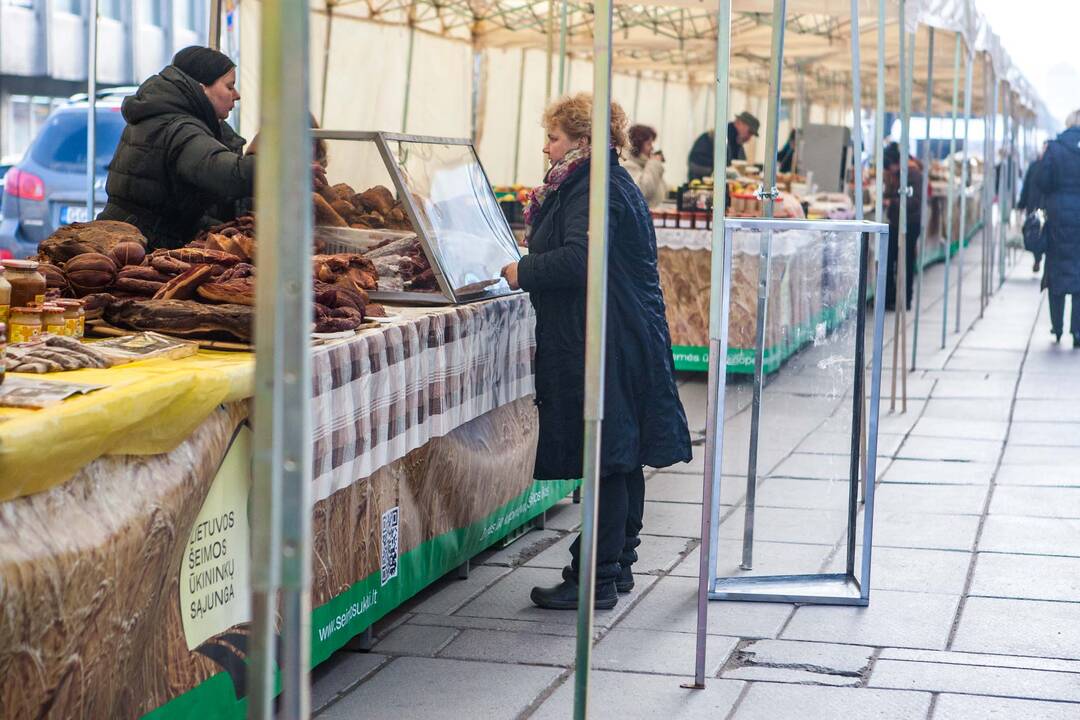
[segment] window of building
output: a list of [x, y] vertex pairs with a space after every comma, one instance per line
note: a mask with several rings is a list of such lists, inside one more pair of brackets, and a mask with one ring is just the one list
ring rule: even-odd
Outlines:
[[8, 106], [7, 131], [4, 140], [3, 156], [21, 156], [25, 152], [46, 122], [52, 110], [60, 104], [64, 103], [66, 99], [40, 96], [12, 95]]
[[161, 0], [141, 0], [140, 5], [141, 15], [141, 22], [144, 24], [161, 27], [163, 17]]
[[53, 0], [53, 12], [61, 12], [76, 15], [81, 15], [82, 11], [81, 4], [81, 0]]
[[0, 0], [0, 5], [14, 6], [32, 9], [34, 4], [33, 0]]
[[117, 20], [121, 20], [121, 0], [99, 0], [98, 6], [99, 12], [99, 16]]
[[190, 30], [196, 30], [197, 14], [196, 0], [176, 0], [174, 4], [177, 23], [179, 27]]

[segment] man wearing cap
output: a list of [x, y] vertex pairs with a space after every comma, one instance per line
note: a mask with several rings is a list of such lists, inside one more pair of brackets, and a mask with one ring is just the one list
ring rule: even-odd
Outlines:
[[124, 221], [135, 225], [147, 237], [149, 248], [176, 248], [190, 241], [207, 224], [223, 217], [216, 210], [253, 195], [255, 158], [242, 156], [244, 140], [224, 122], [240, 97], [236, 89], [236, 66], [226, 55], [206, 47], [192, 46], [177, 52], [170, 65], [144, 82], [135, 94], [125, 99], [120, 110], [127, 123], [110, 166], [106, 185], [108, 202], [98, 219]]
[[[744, 145], [752, 137], [758, 135], [760, 123], [756, 117], [745, 110], [727, 125], [728, 141], [726, 165], [730, 165], [733, 160], [746, 160]], [[690, 181], [713, 176], [714, 131], [710, 130], [698, 137], [691, 149], [688, 162]]]

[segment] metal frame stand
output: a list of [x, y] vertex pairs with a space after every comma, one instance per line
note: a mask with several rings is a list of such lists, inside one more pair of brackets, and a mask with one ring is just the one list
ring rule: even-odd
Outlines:
[[[866, 373], [855, 372], [853, 388], [846, 559], [846, 571], [841, 573], [715, 578], [718, 544], [716, 528], [721, 511], [720, 492], [724, 427], [719, 421], [720, 403], [709, 413], [716, 423], [708, 432], [713, 449], [706, 458], [712, 472], [704, 478], [703, 497], [710, 501], [702, 510], [710, 515], [702, 526], [709, 531], [709, 545], [701, 550], [709, 557], [701, 578], [712, 577], [708, 600], [724, 600], [856, 605], [865, 605], [869, 602], [874, 502], [874, 482], [868, 482], [866, 487], [861, 574], [856, 575], [858, 492], [860, 477], [860, 428], [863, 422], [863, 401]], [[854, 368], [866, 366], [865, 345], [867, 306], [872, 235], [877, 235], [877, 253], [887, 252], [888, 225], [856, 221], [838, 222], [730, 218], [725, 221], [723, 298], [720, 305], [726, 312], [730, 306], [730, 273], [734, 233], [740, 229], [761, 232], [763, 245], [767, 235], [783, 230], [799, 230], [810, 233], [841, 233], [858, 234], [860, 244]], [[876, 477], [876, 458], [884, 320], [884, 303], [875, 303], [868, 426], [868, 478]], [[721, 318], [719, 355], [724, 358], [727, 348], [728, 315], [725, 311]], [[887, 264], [879, 262], [877, 276], [878, 288], [885, 283]], [[758, 437], [760, 414], [755, 412], [751, 422], [751, 438]], [[747, 523], [752, 525], [754, 518], [747, 496]], [[745, 542], [752, 539], [752, 532], [744, 536], [743, 556], [749, 555]], [[699, 607], [699, 635], [704, 626]], [[717, 397], [723, 397], [724, 388], [717, 387]], [[759, 335], [757, 344], [760, 350], [764, 339]], [[760, 410], [760, 397], [756, 401]]]

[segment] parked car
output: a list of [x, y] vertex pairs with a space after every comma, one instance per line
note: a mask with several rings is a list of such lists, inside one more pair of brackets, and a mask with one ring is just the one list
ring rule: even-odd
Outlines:
[[[88, 221], [86, 176], [88, 105], [85, 94], [72, 97], [69, 102], [53, 111], [22, 159], [4, 177], [2, 206], [0, 210], [0, 257], [23, 257], [36, 254], [38, 244], [63, 224]], [[124, 97], [134, 92], [134, 88], [118, 88], [99, 92], [96, 107], [95, 173], [96, 215], [104, 206], [106, 200], [105, 185], [107, 171], [125, 124], [120, 112], [120, 105]]]

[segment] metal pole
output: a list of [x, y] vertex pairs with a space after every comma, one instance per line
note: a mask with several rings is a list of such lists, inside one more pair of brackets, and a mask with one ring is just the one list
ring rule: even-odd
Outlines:
[[592, 650], [595, 588], [597, 504], [600, 478], [601, 438], [604, 403], [607, 282], [608, 220], [608, 187], [610, 168], [610, 127], [612, 44], [612, 0], [597, 0], [594, 6], [594, 60], [589, 212], [588, 282], [587, 282], [582, 517], [576, 649], [574, 720], [585, 720], [588, 714], [588, 688]]
[[636, 122], [639, 115], [639, 106], [642, 75], [641, 71], [638, 71], [635, 78], [635, 82], [633, 106], [633, 116]]
[[[715, 578], [718, 511], [722, 470], [723, 444], [718, 438], [724, 419], [728, 318], [730, 298], [731, 248], [725, 237], [726, 183], [714, 182], [712, 216], [710, 308], [710, 336], [705, 467], [704, 473], [698, 589], [694, 688], [704, 688], [708, 613], [708, 590]], [[714, 169], [726, 165], [728, 134], [720, 131], [720, 121], [728, 116], [730, 83], [729, 76], [731, 37], [732, 0], [719, 0], [715, 67], [714, 128]]]
[[560, 97], [566, 93], [566, 86], [568, 81], [567, 62], [567, 44], [568, 22], [568, 0], [561, 0], [560, 7], [559, 48], [558, 83], [558, 93]]
[[965, 236], [967, 231], [966, 215], [967, 199], [967, 189], [969, 173], [968, 162], [972, 92], [974, 57], [969, 53], [966, 64], [964, 110], [964, 146], [962, 150], [963, 165], [961, 181], [960, 220], [959, 244], [957, 254], [956, 315], [955, 331], [959, 333], [961, 328], [962, 308], [963, 274]]
[[415, 27], [410, 19], [407, 49], [405, 83], [402, 116], [402, 133], [406, 133], [408, 128], [407, 124], [410, 106], [415, 39]]
[[[761, 399], [764, 377], [764, 360], [766, 341], [766, 321], [769, 272], [771, 261], [772, 230], [765, 230], [762, 234], [759, 256], [759, 277], [757, 307], [757, 342], [755, 350], [755, 362], [751, 425], [747, 478], [747, 490], [744, 528], [742, 569], [752, 570], [755, 504], [758, 472], [759, 427], [761, 414]], [[781, 101], [785, 27], [787, 0], [773, 0], [770, 70], [770, 89], [767, 114], [765, 160], [765, 186], [759, 194], [763, 201], [763, 216], [768, 219], [774, 217], [774, 204], [778, 193], [776, 188], [779, 111]]]
[[[878, 16], [877, 38], [878, 42], [877, 65], [877, 89], [875, 116], [875, 166], [876, 170], [875, 185], [875, 220], [880, 223], [886, 222], [884, 211], [884, 204], [883, 167], [885, 108], [886, 101], [885, 78], [886, 25], [887, 21], [886, 10], [886, 0], [878, 0]], [[877, 287], [877, 293], [884, 292], [884, 287]], [[878, 258], [878, 262], [886, 262], [886, 258]]]
[[956, 198], [956, 178], [954, 157], [956, 150], [957, 126], [958, 118], [962, 40], [961, 34], [957, 32], [955, 40], [952, 101], [951, 106], [951, 127], [948, 162], [948, 189], [946, 213], [944, 285], [942, 317], [941, 348], [946, 348], [948, 320], [948, 302], [950, 286], [950, 277], [952, 246], [954, 235], [954, 209]]
[[512, 179], [515, 184], [518, 180], [521, 143], [521, 133], [523, 121], [523, 106], [525, 87], [526, 50], [522, 47], [520, 61], [518, 81], [518, 91], [516, 117], [514, 143], [514, 157]]
[[1011, 202], [1012, 192], [1011, 177], [1012, 173], [1011, 166], [1012, 124], [1011, 119], [1012, 109], [1012, 96], [1006, 81], [1006, 87], [1002, 97], [1003, 149], [1005, 154], [1001, 162], [999, 202], [1001, 221], [999, 244], [999, 286], [1004, 283], [1006, 266], [1005, 266], [1008, 224], [1011, 213]]
[[931, 27], [928, 34], [928, 66], [927, 75], [925, 136], [923, 158], [923, 184], [921, 190], [921, 200], [922, 208], [920, 228], [919, 249], [917, 253], [917, 281], [915, 295], [915, 316], [912, 341], [911, 370], [917, 370], [917, 358], [922, 299], [924, 255], [929, 224], [930, 197], [931, 133], [931, 125], [933, 110], [933, 85], [935, 41], [935, 30]]
[[991, 217], [989, 209], [991, 201], [989, 193], [989, 184], [986, 177], [986, 169], [989, 165], [989, 139], [990, 135], [989, 106], [991, 94], [991, 80], [988, 61], [984, 60], [983, 67], [983, 86], [984, 110], [982, 119], [984, 132], [983, 154], [984, 172], [984, 178], [982, 192], [983, 248], [980, 254], [980, 319], [984, 317], [984, 312], [988, 303], [989, 265], [991, 261], [985, 240], [992, 226], [988, 221]]
[[898, 375], [901, 387], [901, 412], [907, 413], [907, 355], [906, 351], [907, 333], [906, 312], [908, 279], [906, 266], [908, 199], [913, 191], [909, 184], [910, 112], [915, 39], [914, 33], [908, 33], [905, 26], [906, 0], [900, 0], [899, 8], [900, 52], [899, 62], [901, 70], [900, 79], [901, 127], [899, 181], [897, 243], [897, 260], [894, 285], [894, 325], [891, 410], [895, 410]]
[[471, 101], [471, 129], [470, 136], [474, 145], [478, 144], [480, 139], [480, 116], [482, 111], [481, 102], [483, 96], [482, 85], [484, 81], [483, 66], [483, 53], [474, 46], [472, 74]]
[[[864, 322], [858, 322], [857, 340], [858, 346], [857, 373], [853, 388], [855, 395], [855, 414], [853, 426], [853, 442], [851, 463], [852, 483], [849, 489], [849, 499], [847, 573], [849, 577], [853, 574], [856, 548], [855, 536], [857, 524], [858, 500], [858, 486], [854, 480], [860, 469], [860, 453], [865, 437], [865, 360], [862, 350], [865, 343], [865, 327]], [[862, 151], [863, 153], [861, 63], [859, 20], [859, 0], [851, 0], [851, 50], [853, 118], [852, 127], [855, 219], [861, 223], [864, 219]], [[864, 320], [866, 291], [866, 268], [869, 261], [869, 247], [868, 236], [861, 234], [860, 293], [857, 300], [860, 304], [858, 317]]]
[[328, 78], [329, 74], [330, 62], [333, 15], [334, 5], [328, 1], [326, 8], [326, 22], [322, 63], [322, 71], [319, 122], [320, 126], [326, 126], [325, 112], [327, 97]]
[[990, 133], [987, 139], [989, 145], [987, 165], [984, 169], [984, 184], [988, 186], [990, 198], [986, 215], [987, 221], [985, 235], [987, 248], [985, 252], [989, 255], [988, 282], [988, 294], [993, 295], [996, 291], [993, 281], [993, 274], [997, 261], [996, 254], [989, 239], [993, 234], [993, 222], [994, 218], [993, 203], [997, 191], [996, 184], [992, 179], [992, 175], [996, 153], [996, 136], [1000, 85], [996, 73], [993, 68], [992, 61], [988, 59], [993, 80], [992, 101], [990, 112]]
[[208, 27], [208, 47], [216, 50], [220, 49], [221, 24], [222, 0], [210, 0], [209, 6]]
[[282, 638], [280, 717], [294, 719], [309, 717], [311, 506], [310, 336], [312, 231], [310, 133], [308, 110], [308, 2], [295, 0], [267, 0], [262, 4], [261, 128], [264, 138], [257, 167], [256, 201], [260, 209], [260, 242], [264, 243], [256, 289], [256, 351], [254, 416], [252, 585], [253, 593], [252, 645], [249, 666], [249, 717], [262, 719], [274, 716], [276, 594], [280, 587]]
[[96, 112], [97, 70], [98, 8], [98, 0], [89, 0], [88, 17], [88, 71], [87, 75], [88, 83], [87, 162], [86, 172], [87, 176], [87, 220], [91, 221], [95, 219], [96, 150]]

